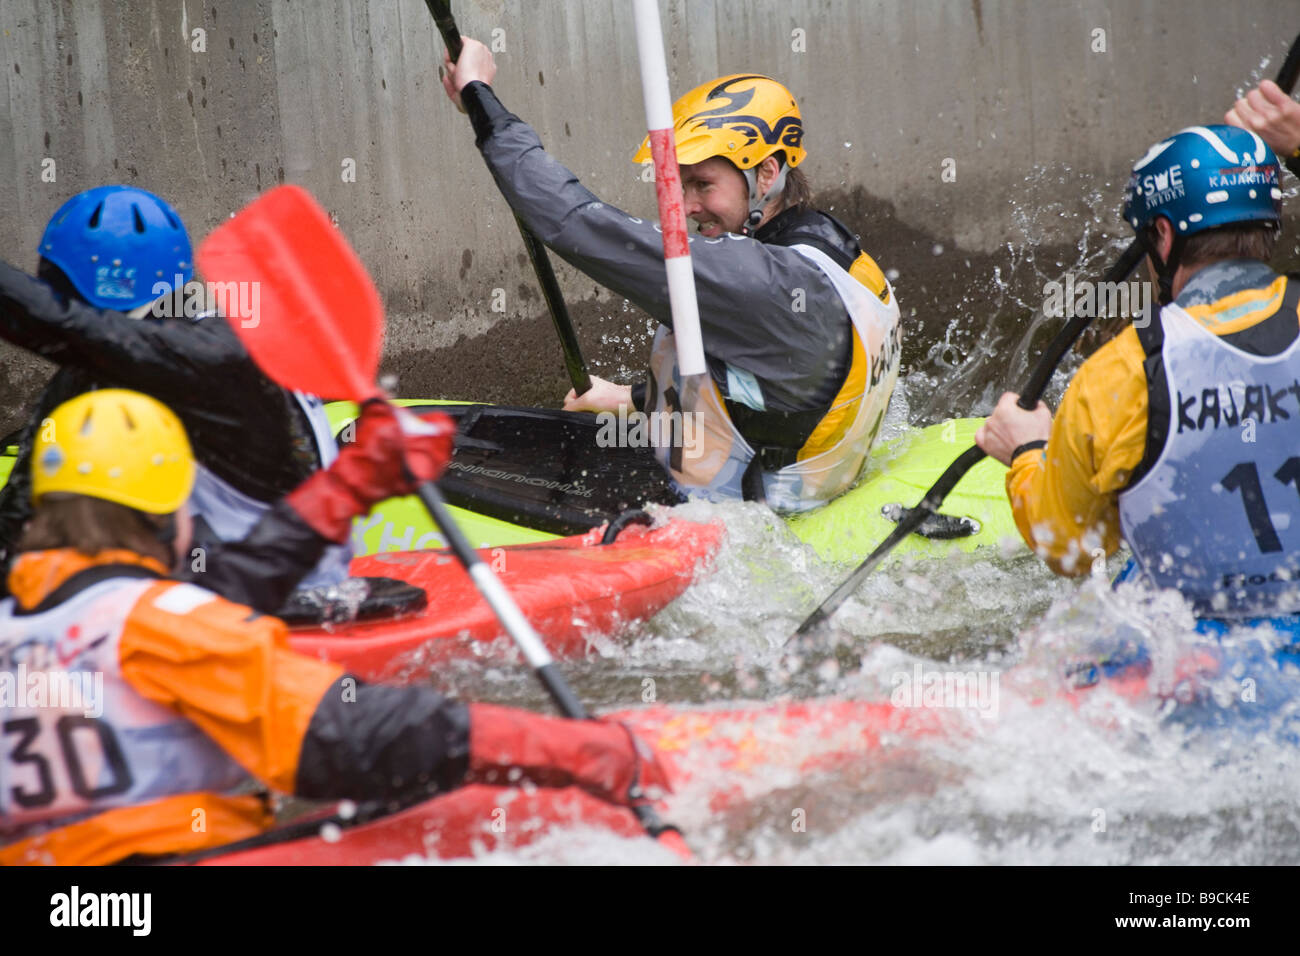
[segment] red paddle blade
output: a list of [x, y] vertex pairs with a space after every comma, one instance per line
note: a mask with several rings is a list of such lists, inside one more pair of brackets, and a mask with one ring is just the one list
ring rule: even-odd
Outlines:
[[296, 185], [284, 185], [268, 191], [210, 234], [199, 246], [195, 262], [206, 280], [219, 285], [230, 324], [261, 369], [278, 384], [333, 399], [364, 399], [377, 394], [374, 382], [383, 345], [383, 305], [369, 274], [343, 235], [309, 193]]

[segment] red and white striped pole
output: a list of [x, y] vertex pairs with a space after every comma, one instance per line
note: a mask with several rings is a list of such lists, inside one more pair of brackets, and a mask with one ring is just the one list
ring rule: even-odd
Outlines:
[[633, 0], [641, 76], [655, 179], [679, 369], [682, 376], [703, 374], [706, 370], [684, 209], [679, 167], [677, 162], [669, 86], [657, 0]]

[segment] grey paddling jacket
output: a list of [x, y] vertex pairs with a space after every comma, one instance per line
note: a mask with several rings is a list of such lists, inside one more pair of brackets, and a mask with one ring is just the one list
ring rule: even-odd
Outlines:
[[[861, 252], [847, 229], [825, 213], [795, 208], [780, 213], [750, 237], [729, 234], [713, 239], [692, 236], [690, 242], [704, 348], [713, 379], [728, 399], [726, 364], [749, 373], [758, 382], [767, 413], [816, 413], [802, 417], [809, 432], [843, 384], [851, 358], [851, 322], [844, 302], [821, 268], [787, 245], [802, 243], [821, 249], [847, 271]], [[462, 90], [462, 101], [473, 124], [478, 146], [504, 198], [536, 236], [560, 257], [669, 327], [672, 323], [661, 236], [655, 222], [635, 218], [595, 197], [570, 171], [545, 152], [536, 131], [502, 106], [489, 86], [475, 81]], [[735, 423], [748, 438], [750, 430], [790, 431], [759, 422], [751, 413]], [[797, 433], [787, 438], [792, 448], [803, 443]]]

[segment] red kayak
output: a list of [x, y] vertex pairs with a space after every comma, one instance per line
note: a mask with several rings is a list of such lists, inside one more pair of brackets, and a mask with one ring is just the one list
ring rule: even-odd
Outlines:
[[[430, 859], [455, 859], [528, 844], [549, 832], [580, 825], [601, 830], [618, 837], [633, 838], [645, 836], [633, 814], [575, 788], [524, 790], [474, 784], [361, 825], [351, 826], [337, 815], [287, 827], [285, 834], [276, 831], [248, 843], [271, 841], [199, 860], [197, 865], [302, 866], [366, 865], [403, 860], [413, 855]], [[283, 836], [306, 830], [300, 839], [284, 841]]]
[[[753, 789], [769, 787], [773, 773], [786, 776], [833, 769], [874, 756], [901, 743], [942, 731], [952, 716], [938, 711], [895, 707], [888, 703], [835, 700], [725, 709], [676, 710], [660, 706], [616, 715], [659, 750], [678, 799], [703, 793], [711, 810], [726, 809]], [[632, 813], [574, 788], [521, 790], [517, 788], [473, 785], [357, 826], [336, 816], [318, 818], [254, 839], [252, 846], [201, 859], [201, 865], [360, 865], [418, 857], [452, 859], [525, 846], [546, 835], [577, 826], [625, 838], [646, 837]]]
[[[978, 732], [982, 719], [969, 710], [896, 705], [888, 701], [817, 700], [741, 707], [680, 709], [658, 706], [610, 716], [624, 721], [658, 751], [673, 784], [674, 794], [660, 805], [661, 815], [671, 822], [675, 810], [708, 817], [820, 773], [850, 770], [853, 766], [886, 760], [938, 735], [952, 738]], [[574, 827], [628, 839], [646, 838], [631, 813], [573, 788], [532, 790], [475, 785], [426, 801], [408, 809], [365, 822], [317, 819], [257, 838], [254, 842], [279, 841], [221, 853], [200, 861], [206, 865], [295, 865], [368, 864], [412, 857], [453, 859], [518, 848]], [[1007, 692], [1032, 707], [1056, 699], [1077, 707], [1103, 682], [1117, 697], [1132, 699], [1161, 692], [1150, 683], [1150, 669], [1140, 664], [1094, 680], [1066, 674], [1064, 682], [1048, 690], [1008, 673]], [[1212, 662], [1194, 656], [1177, 668], [1180, 681], [1208, 673]]]
[[[717, 551], [723, 531], [721, 524], [674, 520], [659, 528], [627, 526], [611, 544], [601, 544], [602, 529], [554, 541], [481, 550], [479, 555], [490, 565], [557, 659], [585, 653], [589, 634], [608, 634], [635, 621], [649, 618], [682, 593]], [[481, 654], [482, 645], [502, 637], [505, 632], [456, 559], [446, 550], [383, 553], [353, 560], [353, 576], [395, 578], [425, 589], [428, 607], [404, 617], [291, 630], [290, 642], [296, 650], [340, 663], [361, 678], [392, 683], [412, 680], [451, 657]]]

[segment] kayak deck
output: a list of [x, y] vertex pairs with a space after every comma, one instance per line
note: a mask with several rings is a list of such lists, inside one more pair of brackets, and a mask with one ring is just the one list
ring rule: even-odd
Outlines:
[[[629, 524], [611, 544], [602, 544], [602, 529], [550, 542], [480, 550], [480, 556], [490, 566], [556, 657], [571, 657], [586, 652], [589, 635], [610, 633], [650, 617], [683, 592], [707, 565], [722, 541], [722, 525], [673, 520], [658, 529]], [[403, 617], [292, 629], [289, 642], [297, 651], [337, 662], [364, 680], [407, 681], [454, 657], [481, 654], [483, 644], [505, 636], [500, 623], [457, 560], [446, 550], [385, 553], [353, 560], [352, 575], [396, 578], [423, 589], [429, 597], [426, 608]]]
[[[682, 501], [649, 449], [611, 445], [596, 415], [532, 408], [403, 400], [416, 413], [439, 411], [453, 416], [459, 428], [453, 460], [438, 484], [467, 537], [481, 546], [519, 543], [564, 534], [579, 534], [645, 503], [672, 505]], [[982, 419], [958, 419], [918, 429], [874, 449], [862, 480], [852, 489], [819, 509], [786, 518], [793, 532], [827, 560], [856, 564], [896, 527], [884, 513], [916, 506], [946, 467], [971, 444]], [[929, 557], [986, 546], [1021, 542], [1004, 493], [1005, 466], [985, 458], [962, 479], [938, 511], [962, 522], [960, 536], [940, 539], [913, 534], [895, 550]], [[356, 525], [353, 544], [358, 555], [444, 545], [415, 497], [384, 501]], [[327, 407], [336, 430], [357, 414], [355, 405], [336, 403]]]

